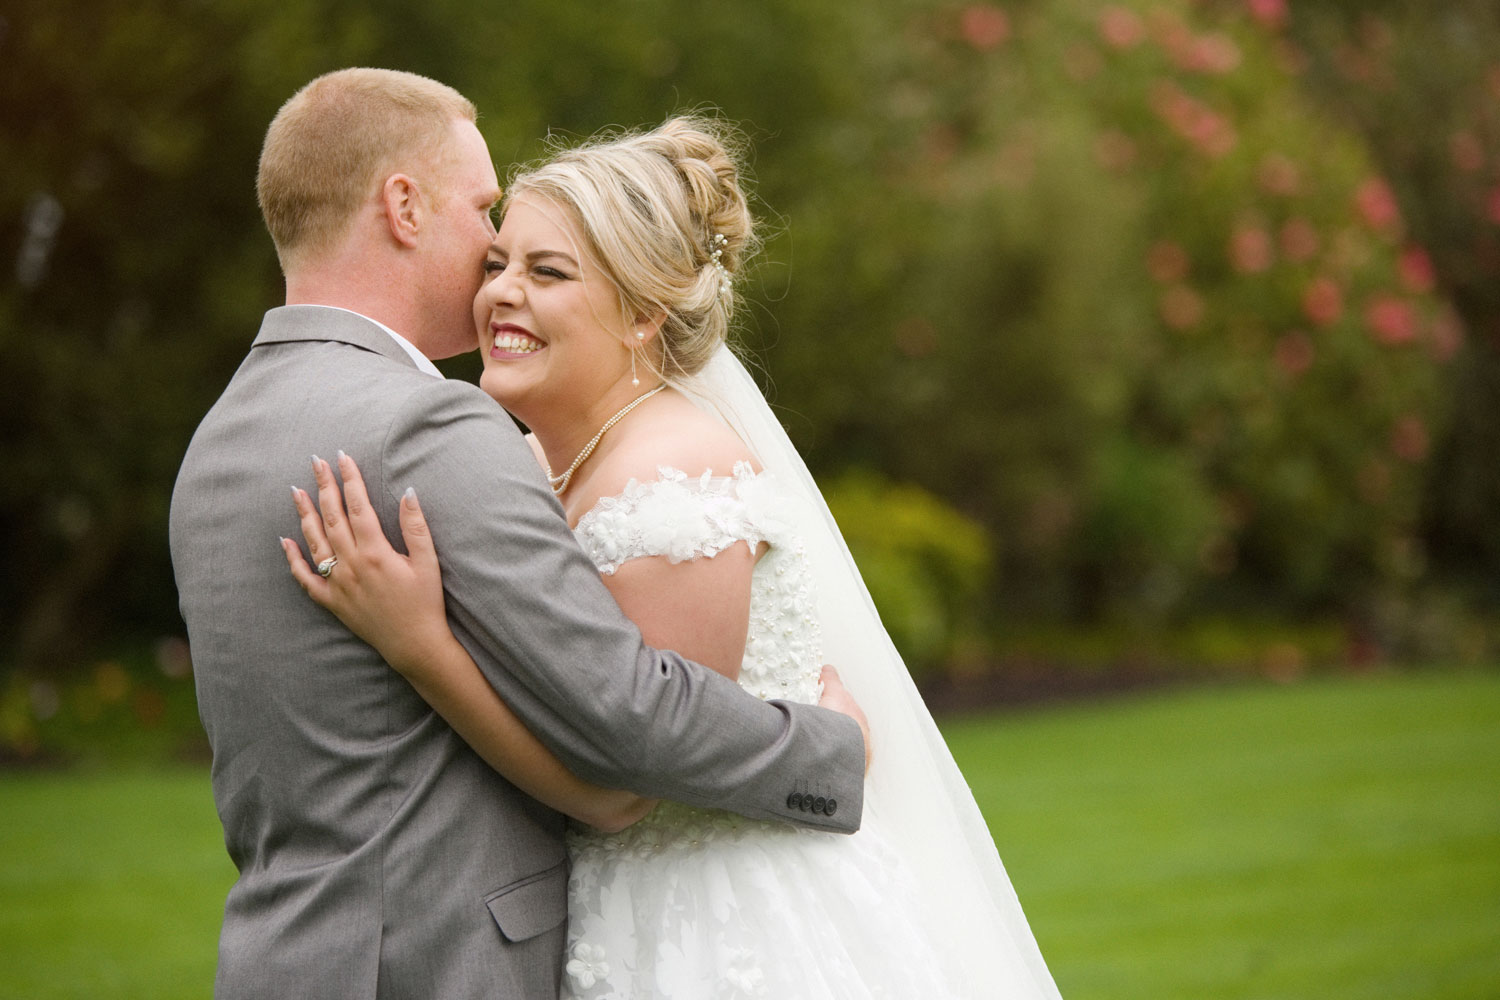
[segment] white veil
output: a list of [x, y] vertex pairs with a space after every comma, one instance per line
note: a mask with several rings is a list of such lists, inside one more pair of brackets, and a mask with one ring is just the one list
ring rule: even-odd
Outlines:
[[965, 996], [1003, 996], [1011, 1000], [1059, 997], [975, 800], [890, 639], [818, 487], [749, 373], [729, 349], [723, 346], [702, 372], [681, 386], [702, 408], [723, 418], [768, 470], [804, 501], [795, 518], [814, 571], [821, 614], [825, 661], [834, 664], [869, 719], [875, 753], [866, 785], [865, 816], [893, 844], [913, 870], [937, 943], [948, 946]]

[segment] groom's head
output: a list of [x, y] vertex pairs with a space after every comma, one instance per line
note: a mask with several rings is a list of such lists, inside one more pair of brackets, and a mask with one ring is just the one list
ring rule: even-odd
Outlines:
[[[476, 126], [475, 105], [451, 87], [416, 74], [375, 68], [350, 68], [313, 79], [284, 104], [268, 128], [260, 159], [256, 193], [288, 283], [342, 286], [312, 295], [371, 314], [404, 333], [431, 356], [438, 357], [475, 347], [469, 305], [478, 284], [481, 262], [494, 231], [489, 212], [499, 192], [492, 162]], [[397, 284], [409, 314], [391, 315], [402, 300], [360, 301]]]
[[374, 195], [387, 173], [431, 167], [448, 142], [454, 120], [476, 121], [476, 108], [466, 97], [442, 83], [414, 74], [383, 69], [355, 68], [330, 72], [308, 83], [283, 105], [268, 129], [260, 159], [257, 188], [262, 213], [284, 267], [330, 249], [345, 232], [362, 204]]

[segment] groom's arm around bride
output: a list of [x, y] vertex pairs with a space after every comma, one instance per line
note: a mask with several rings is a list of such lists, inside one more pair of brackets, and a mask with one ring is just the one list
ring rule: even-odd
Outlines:
[[[213, 787], [228, 850], [241, 873], [226, 902], [216, 993], [219, 997], [556, 997], [564, 931], [566, 872], [562, 817], [519, 792], [487, 767], [376, 653], [300, 592], [276, 543], [298, 529], [287, 486], [310, 482], [309, 456], [344, 450], [359, 459], [373, 506], [394, 538], [400, 494], [415, 487], [439, 545], [452, 628], [492, 685], [541, 741], [582, 778], [651, 795], [847, 832], [859, 825], [865, 755], [860, 727], [849, 717], [811, 707], [761, 703], [713, 672], [644, 646], [574, 542], [532, 454], [507, 416], [475, 386], [433, 378], [424, 360], [474, 348], [469, 306], [479, 282], [498, 186], [471, 104], [447, 87], [413, 75], [361, 69], [320, 78], [287, 103], [268, 132], [259, 179], [260, 198], [287, 277], [287, 306], [270, 310], [244, 362], [190, 444], [173, 496], [170, 543], [192, 647], [201, 712], [214, 752]], [[836, 816], [816, 816], [787, 805], [792, 793], [810, 790], [839, 800]]]

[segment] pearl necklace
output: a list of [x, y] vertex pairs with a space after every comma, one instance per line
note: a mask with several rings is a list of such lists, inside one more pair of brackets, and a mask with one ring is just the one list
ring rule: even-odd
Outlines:
[[552, 475], [550, 464], [544, 463], [550, 486], [555, 495], [560, 497], [567, 489], [573, 476], [579, 468], [593, 452], [606, 432], [637, 406], [666, 388], [664, 383], [644, 393], [633, 400], [609, 418], [580, 452], [565, 472], [558, 476]]

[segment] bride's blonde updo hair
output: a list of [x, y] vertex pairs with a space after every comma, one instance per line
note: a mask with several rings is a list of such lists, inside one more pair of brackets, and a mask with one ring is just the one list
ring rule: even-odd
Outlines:
[[740, 137], [729, 125], [712, 118], [683, 114], [648, 132], [627, 131], [601, 134], [579, 146], [559, 151], [538, 165], [521, 169], [508, 186], [505, 202], [533, 194], [571, 208], [587, 242], [585, 250], [617, 285], [625, 316], [667, 314], [656, 337], [659, 347], [658, 374], [669, 383], [698, 373], [728, 336], [737, 296], [736, 286], [742, 265], [755, 249], [754, 223], [741, 182]]

